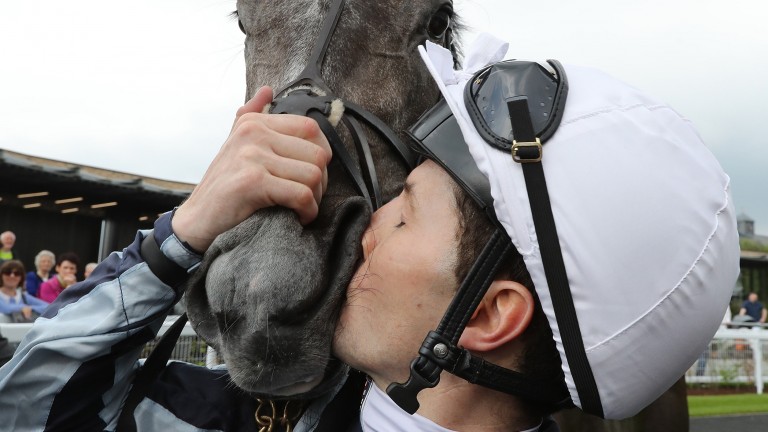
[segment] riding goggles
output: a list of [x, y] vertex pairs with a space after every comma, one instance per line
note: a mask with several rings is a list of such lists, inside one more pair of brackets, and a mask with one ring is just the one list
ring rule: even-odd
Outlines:
[[[542, 146], [555, 132], [560, 123], [568, 89], [567, 80], [562, 65], [556, 60], [547, 61], [552, 71], [535, 62], [512, 60], [496, 63], [478, 71], [466, 86], [464, 96], [465, 105], [476, 130], [489, 145], [502, 151], [511, 153], [513, 158], [522, 163], [541, 160]], [[423, 115], [408, 131], [414, 150], [441, 165], [480, 206], [493, 221], [497, 221], [487, 178], [480, 172], [468, 149], [458, 124], [446, 100], [442, 100]], [[521, 139], [526, 120], [515, 117], [511, 113], [529, 117], [535, 140]]]

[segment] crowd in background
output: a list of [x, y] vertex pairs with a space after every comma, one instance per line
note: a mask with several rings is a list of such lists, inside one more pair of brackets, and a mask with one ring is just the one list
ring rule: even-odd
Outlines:
[[[11, 230], [0, 233], [0, 274], [2, 278], [0, 289], [0, 322], [33, 322], [65, 289], [78, 281], [76, 276], [79, 264], [79, 259], [77, 255], [71, 252], [62, 253], [57, 256], [49, 250], [40, 250], [34, 258], [34, 268], [26, 271], [27, 267], [19, 260], [13, 248], [17, 238]], [[96, 263], [88, 263], [85, 267], [84, 275], [86, 279], [96, 266]]]

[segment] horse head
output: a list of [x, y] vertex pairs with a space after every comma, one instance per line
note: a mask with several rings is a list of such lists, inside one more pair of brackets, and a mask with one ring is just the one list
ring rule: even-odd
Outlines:
[[[359, 196], [354, 182], [335, 157], [329, 168], [329, 185], [316, 220], [303, 228], [293, 212], [279, 208], [261, 210], [235, 228], [219, 236], [204, 256], [203, 264], [187, 285], [186, 304], [189, 318], [198, 333], [223, 356], [235, 385], [256, 395], [293, 397], [315, 395], [336, 384], [346, 369], [330, 353], [339, 311], [345, 300], [346, 290], [361, 255], [360, 240], [371, 215], [371, 204]], [[403, 140], [404, 130], [438, 99], [439, 94], [416, 49], [427, 40], [448, 45], [457, 28], [451, 0], [385, 0], [377, 3], [360, 0], [297, 0], [273, 2], [238, 0], [237, 16], [245, 37], [247, 98], [264, 84], [280, 89], [295, 81], [313, 60], [313, 53], [323, 51], [316, 68], [322, 83], [344, 102], [358, 104], [390, 126]], [[380, 200], [386, 202], [398, 193], [410, 167], [380, 135], [370, 133], [370, 159], [375, 161], [375, 175], [378, 179]], [[339, 128], [345, 147], [355, 162], [361, 157], [346, 130]], [[328, 31], [329, 16], [338, 7], [341, 15], [332, 32]], [[327, 41], [327, 50], [317, 48], [318, 41]]]

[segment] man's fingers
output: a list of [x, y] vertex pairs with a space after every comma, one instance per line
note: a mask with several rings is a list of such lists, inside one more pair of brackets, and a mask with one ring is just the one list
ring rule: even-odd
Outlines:
[[277, 155], [286, 158], [293, 159], [309, 163], [322, 168], [326, 167], [330, 160], [330, 155], [328, 151], [317, 145], [309, 141], [289, 136], [281, 136], [280, 139], [270, 140], [269, 143], [272, 151]]
[[315, 219], [318, 213], [319, 206], [312, 190], [303, 184], [277, 177], [268, 177], [264, 182], [269, 182], [264, 189], [268, 194], [267, 199], [273, 204], [289, 208], [293, 210], [298, 214], [300, 222], [305, 225]]
[[311, 118], [293, 115], [272, 115], [268, 116], [264, 119], [265, 125], [279, 134], [291, 136], [311, 142], [326, 151], [328, 156], [328, 162], [332, 154], [330, 146], [325, 136], [316, 121]]
[[312, 190], [315, 201], [319, 203], [325, 190], [325, 185], [327, 182], [327, 173], [325, 167], [318, 167], [317, 165], [287, 158], [275, 158], [265, 162], [264, 166], [273, 176], [303, 184]]

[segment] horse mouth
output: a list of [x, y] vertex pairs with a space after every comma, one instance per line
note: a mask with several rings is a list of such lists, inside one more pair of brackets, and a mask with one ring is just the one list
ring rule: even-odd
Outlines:
[[311, 377], [302, 382], [298, 382], [281, 387], [275, 388], [270, 391], [271, 394], [277, 396], [282, 396], [286, 397], [298, 394], [307, 393], [319, 386], [324, 378], [324, 374], [319, 376]]

